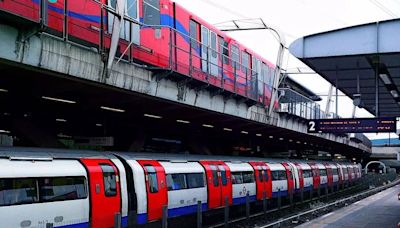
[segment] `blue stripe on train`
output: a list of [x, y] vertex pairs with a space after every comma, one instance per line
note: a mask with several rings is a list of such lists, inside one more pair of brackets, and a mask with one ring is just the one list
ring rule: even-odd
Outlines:
[[[243, 197], [233, 198], [233, 205], [245, 204], [246, 202], [246, 196]], [[256, 201], [256, 196], [254, 195], [250, 196], [249, 197], [249, 201], [252, 202]]]
[[287, 196], [288, 195], [288, 191], [286, 190], [282, 190], [284, 191], [276, 192], [272, 192], [272, 196], [273, 198], [278, 197], [280, 196], [278, 195], [283, 196]]
[[61, 228], [89, 228], [89, 222], [85, 222], [85, 223], [74, 224], [61, 226], [56, 226], [54, 227]]
[[[68, 11], [68, 16], [82, 20], [98, 23], [100, 23], [100, 21], [101, 17], [100, 16], [84, 14], [79, 13], [71, 11]], [[57, 7], [53, 5], [50, 4], [52, 3], [49, 3], [48, 8], [50, 10], [60, 14], [64, 14], [64, 9], [62, 8]], [[31, 1], [35, 4], [39, 4], [39, 1], [41, 0], [33, 0]], [[104, 20], [105, 19], [108, 17], [104, 16]]]

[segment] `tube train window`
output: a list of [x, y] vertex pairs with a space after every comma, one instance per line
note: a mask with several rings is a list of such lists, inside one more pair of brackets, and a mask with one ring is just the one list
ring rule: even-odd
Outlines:
[[216, 166], [212, 165], [210, 165], [210, 168], [212, 172], [213, 184], [215, 187], [219, 186], [218, 171]]
[[332, 171], [333, 169], [333, 175], [338, 175], [338, 171], [337, 168], [333, 168]]
[[222, 185], [225, 186], [227, 185], [227, 180], [226, 171], [224, 167], [220, 165], [218, 168], [219, 168], [221, 175], [221, 177]]
[[44, 178], [14, 178], [0, 179], [0, 206], [7, 206], [25, 204], [71, 200], [74, 200], [87, 198], [86, 177], [46, 177]]
[[303, 178], [311, 178], [312, 177], [312, 173], [311, 170], [303, 170]]
[[202, 173], [194, 173], [192, 174], [186, 174], [186, 178], [187, 182], [189, 188], [196, 188], [203, 187], [205, 186], [204, 179], [204, 174]]
[[169, 174], [167, 175], [166, 176], [167, 186], [169, 191], [174, 190], [187, 189], [186, 178], [185, 174]]
[[242, 172], [243, 178], [243, 183], [254, 183], [254, 173], [251, 171], [245, 171], [247, 172]]
[[143, 11], [144, 19], [143, 23], [147, 25], [159, 25], [161, 21], [160, 16], [160, 5], [159, 0], [143, 0]]
[[327, 172], [326, 169], [320, 169], [320, 176], [327, 176]]
[[112, 166], [107, 164], [100, 164], [103, 174], [104, 188], [105, 196], [109, 197], [118, 195], [117, 194], [117, 177], [115, 172]]
[[243, 183], [243, 179], [242, 174], [241, 172], [231, 172], [232, 180], [232, 184], [241, 184]]
[[85, 179], [84, 177], [57, 177], [53, 178], [44, 178], [40, 180], [40, 201], [47, 202], [63, 200], [68, 200], [81, 199], [86, 198], [87, 194], [86, 192]]
[[168, 191], [197, 188], [203, 187], [205, 186], [204, 181], [204, 174], [202, 173], [193, 173], [189, 174], [167, 174], [166, 177]]
[[155, 168], [151, 165], [144, 165], [144, 167], [147, 173], [146, 175], [150, 193], [157, 193], [158, 191], [158, 183], [157, 174]]
[[277, 170], [279, 171], [273, 171], [271, 172], [272, 180], [275, 181], [283, 180], [287, 180], [286, 172], [282, 170]]

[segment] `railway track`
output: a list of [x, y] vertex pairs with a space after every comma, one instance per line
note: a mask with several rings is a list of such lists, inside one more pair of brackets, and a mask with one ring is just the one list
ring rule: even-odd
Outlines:
[[[322, 194], [308, 198], [302, 202], [294, 202], [290, 205], [290, 201], [279, 207], [271, 207], [264, 211], [264, 208], [249, 214], [250, 208], [246, 208], [239, 211], [246, 213], [237, 213], [240, 215], [235, 215], [234, 210], [228, 215], [228, 219], [225, 218], [223, 222], [220, 222], [221, 218], [219, 216], [219, 222], [209, 225], [205, 225], [204, 227], [216, 228], [217, 227], [233, 227], [237, 228], [248, 227], [293, 227], [317, 217], [321, 216], [339, 208], [343, 207], [381, 191], [400, 183], [400, 179], [398, 178], [392, 182], [388, 181], [388, 179], [394, 179], [393, 177], [385, 179], [378, 176], [372, 177], [380, 180], [373, 180], [370, 178], [366, 178], [356, 185], [334, 192], [326, 194]], [[379, 187], [374, 187], [381, 184], [384, 184]]]

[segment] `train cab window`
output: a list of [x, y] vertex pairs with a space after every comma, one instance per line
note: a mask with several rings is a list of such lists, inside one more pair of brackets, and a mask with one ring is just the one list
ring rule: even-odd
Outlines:
[[86, 182], [85, 177], [57, 177], [49, 178], [45, 177], [47, 178], [40, 179], [40, 200], [46, 202], [68, 200], [83, 199], [87, 197], [86, 186]]
[[210, 165], [210, 168], [212, 172], [213, 184], [215, 187], [219, 186], [219, 182], [218, 173], [217, 167], [213, 165]]
[[223, 186], [226, 186], [227, 184], [227, 180], [226, 171], [224, 167], [220, 165], [218, 168], [219, 168], [221, 175], [221, 181]]
[[327, 176], [327, 172], [326, 169], [320, 169], [320, 176]]
[[187, 184], [189, 188], [198, 188], [203, 187], [205, 186], [204, 181], [204, 174], [202, 173], [193, 173], [191, 174], [187, 174], [186, 176]]
[[167, 186], [169, 191], [174, 190], [186, 189], [187, 188], [186, 179], [186, 175], [184, 174], [170, 174], [166, 175]]
[[232, 66], [236, 66], [235, 67], [236, 70], [240, 70], [240, 61], [239, 50], [238, 46], [234, 45], [231, 45], [231, 50], [232, 62], [233, 60]]
[[159, 25], [160, 23], [160, 5], [159, 0], [143, 0], [143, 11], [144, 19], [143, 23], [147, 25]]
[[246, 52], [242, 51], [242, 72], [244, 73], [248, 73], [250, 68], [250, 54], [249, 54]]
[[158, 184], [157, 173], [155, 169], [152, 165], [144, 165], [144, 167], [147, 173], [147, 180], [149, 185], [149, 189], [150, 193], [157, 193], [158, 191]]
[[199, 47], [199, 43], [198, 39], [199, 35], [199, 24], [196, 22], [192, 20], [190, 20], [189, 30], [191, 41], [191, 47], [195, 49], [198, 49]]
[[117, 194], [117, 177], [114, 169], [111, 165], [107, 164], [100, 164], [103, 174], [104, 188], [105, 196], [109, 197], [118, 195]]
[[246, 172], [242, 172], [243, 179], [243, 183], [254, 183], [254, 173], [251, 171], [244, 171]]
[[7, 206], [19, 204], [28, 204], [38, 202], [39, 199], [38, 196], [37, 182], [36, 179], [21, 178], [19, 179], [0, 179], [0, 206]]
[[243, 179], [242, 174], [241, 172], [233, 172], [231, 173], [232, 177], [232, 184], [241, 184], [243, 183]]

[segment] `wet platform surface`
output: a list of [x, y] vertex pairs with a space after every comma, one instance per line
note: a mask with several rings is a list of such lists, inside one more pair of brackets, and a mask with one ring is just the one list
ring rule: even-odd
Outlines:
[[397, 227], [397, 225], [400, 221], [400, 201], [397, 196], [400, 191], [400, 185], [397, 185], [384, 191], [359, 201], [348, 206], [327, 214], [319, 218], [310, 221], [299, 226], [301, 228], [336, 228], [340, 227], [359, 228], [386, 228]]

